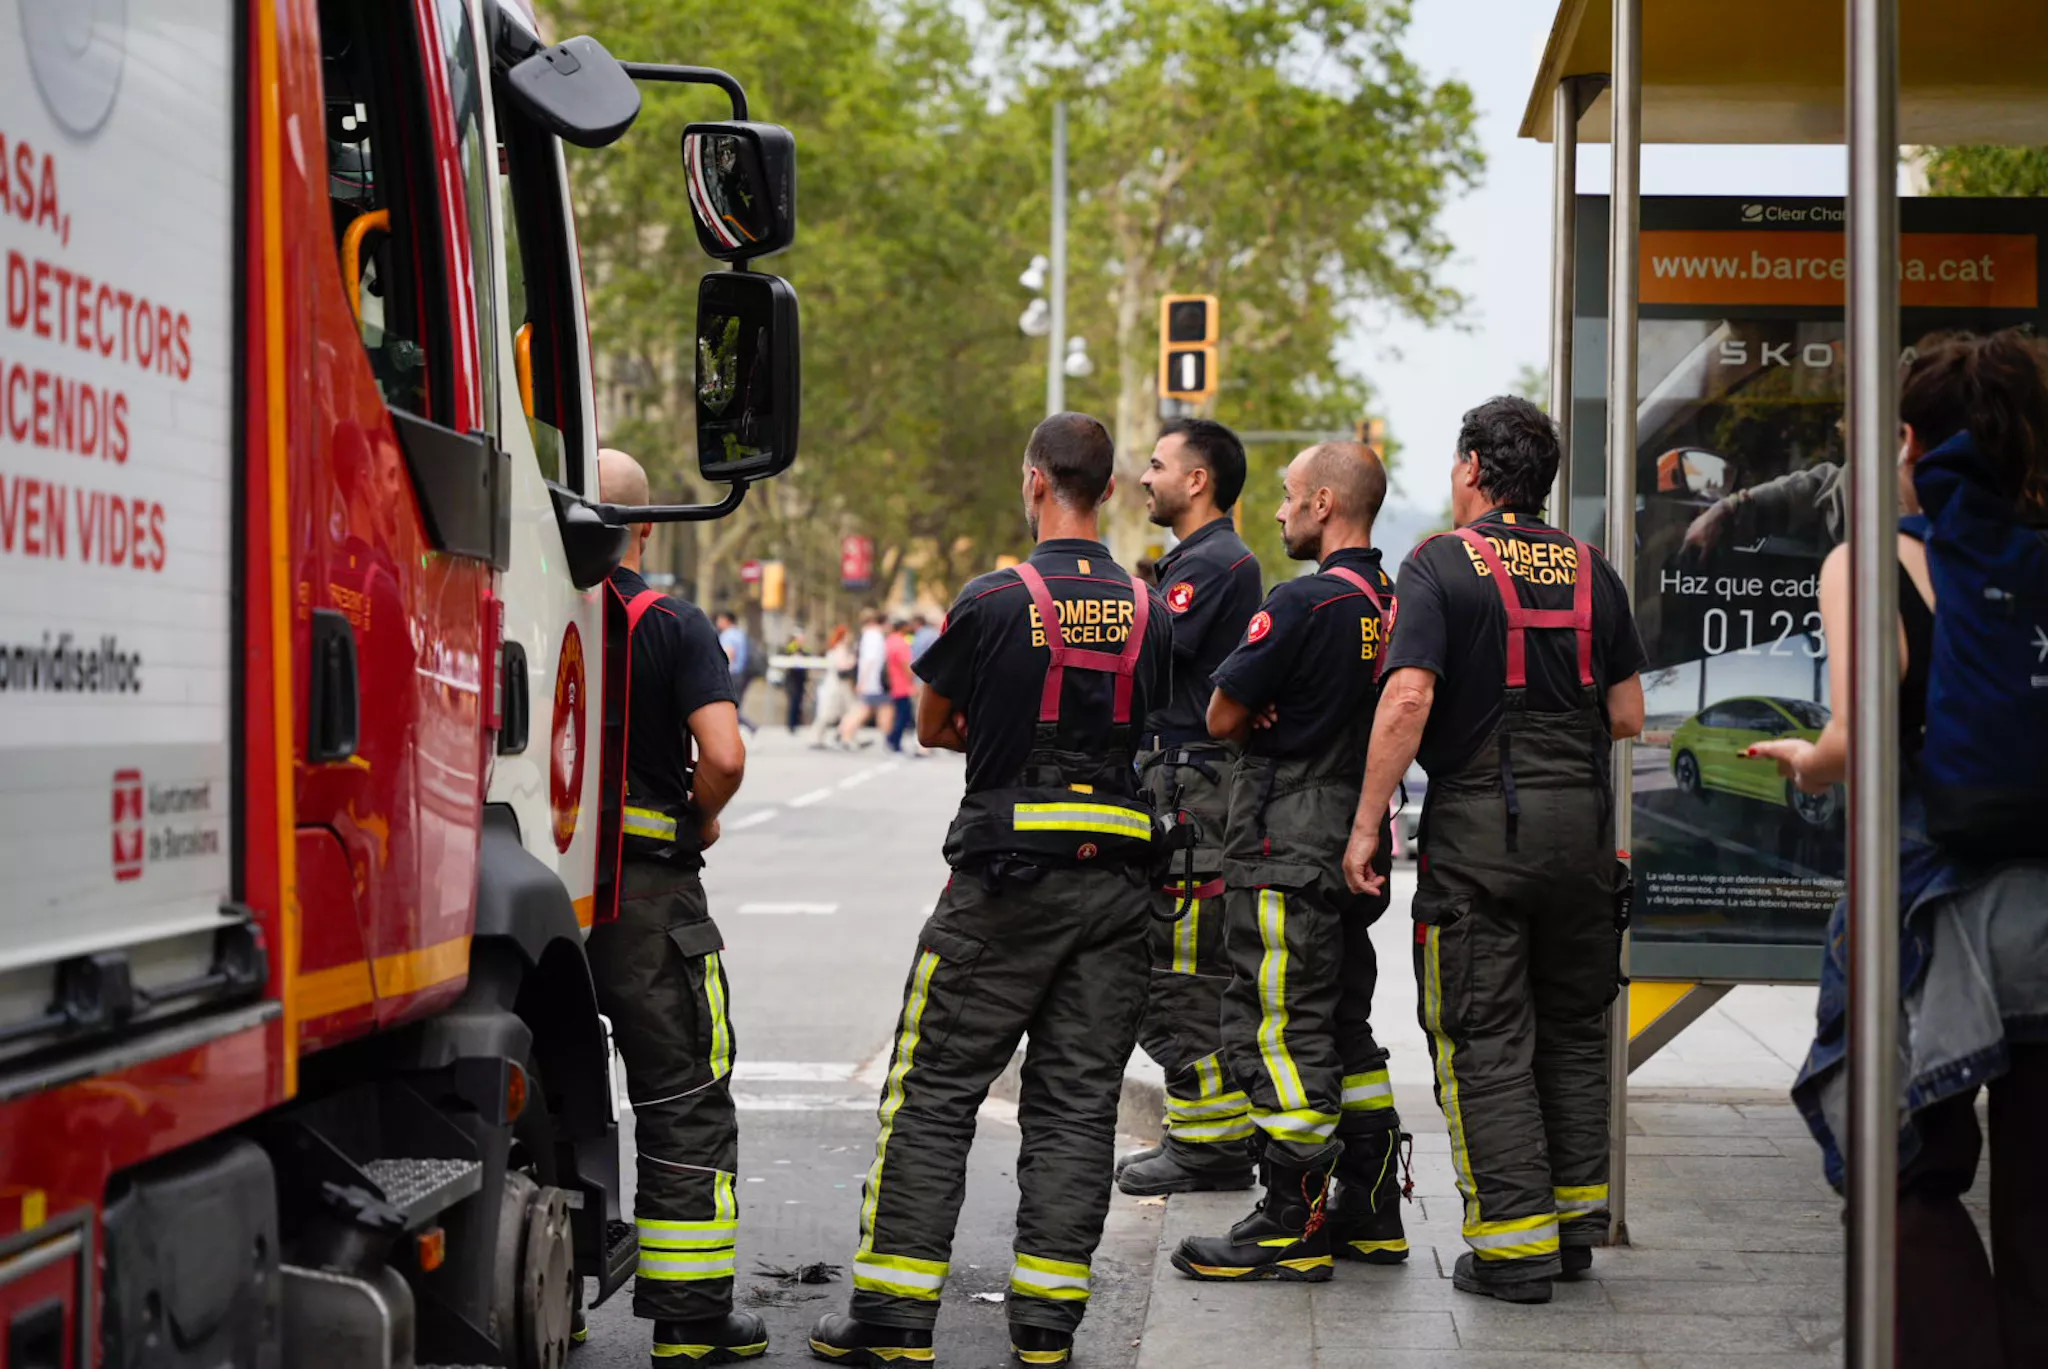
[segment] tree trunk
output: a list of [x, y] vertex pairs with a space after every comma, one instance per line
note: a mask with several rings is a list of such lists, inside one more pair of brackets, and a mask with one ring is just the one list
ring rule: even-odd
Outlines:
[[1147, 301], [1156, 296], [1142, 247], [1128, 231], [1119, 233], [1124, 271], [1118, 278], [1114, 296], [1119, 385], [1113, 427], [1116, 450], [1116, 492], [1105, 510], [1105, 537], [1115, 558], [1126, 567], [1132, 567], [1150, 540], [1150, 526], [1146, 516], [1144, 490], [1139, 483], [1157, 438], [1156, 369], [1156, 339], [1148, 323]]

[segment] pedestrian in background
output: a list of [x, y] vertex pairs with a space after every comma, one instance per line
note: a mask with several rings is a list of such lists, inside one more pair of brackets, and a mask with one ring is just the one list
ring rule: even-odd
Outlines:
[[[784, 666], [783, 684], [787, 699], [786, 718], [787, 730], [791, 736], [797, 735], [800, 730], [809, 669], [798, 665]], [[784, 653], [792, 657], [802, 657], [808, 654], [808, 644], [801, 630], [792, 633], [785, 646]]]
[[930, 624], [922, 614], [914, 614], [911, 618], [911, 659], [913, 666], [937, 639], [941, 631]]
[[[912, 628], [907, 621], [899, 619], [894, 623], [885, 645], [885, 661], [888, 691], [892, 713], [886, 744], [892, 752], [903, 753], [903, 737], [912, 728], [916, 682], [912, 670]], [[920, 754], [914, 735], [911, 742], [912, 754]]]
[[1454, 1288], [1514, 1303], [1549, 1302], [1554, 1278], [1585, 1273], [1608, 1234], [1609, 1086], [1607, 1011], [1619, 992], [1620, 921], [1627, 904], [1626, 876], [1615, 856], [1610, 743], [1642, 730], [1644, 653], [1620, 578], [1592, 548], [1541, 520], [1562, 455], [1554, 423], [1525, 398], [1494, 398], [1463, 415], [1452, 471], [1452, 508], [1459, 530], [1421, 543], [1399, 572], [1397, 614], [1344, 871], [1353, 891], [1381, 892], [1388, 876], [1375, 866], [1394, 792], [1418, 755], [1430, 779], [1413, 911], [1422, 1023], [1430, 1042], [1438, 1102], [1446, 1116], [1467, 1244], [1453, 1271]]
[[739, 724], [748, 732], [756, 731], [755, 725], [745, 715], [745, 698], [753, 667], [751, 644], [745, 629], [730, 610], [722, 610], [716, 615], [717, 639], [727, 659], [729, 671], [738, 700]]
[[824, 655], [828, 665], [821, 674], [810, 745], [814, 749], [824, 749], [830, 741], [837, 742], [839, 738], [838, 725], [852, 703], [856, 660], [849, 628], [844, 624], [837, 624], [831, 630]]
[[[2048, 1205], [2048, 876], [2041, 855], [2040, 776], [2023, 756], [2036, 737], [2038, 627], [2016, 643], [2019, 670], [1973, 674], [1973, 667], [2014, 664], [1995, 644], [2016, 629], [2009, 603], [2038, 604], [2048, 595], [2039, 528], [2048, 522], [2048, 348], [2014, 330], [1985, 337], [1950, 335], [1921, 340], [1902, 369], [1899, 498], [1905, 517], [1897, 543], [1901, 683], [1899, 690], [1901, 1069], [1896, 1321], [1898, 1364], [2010, 1369], [2048, 1364], [2048, 1258], [2039, 1241]], [[1845, 1179], [1840, 1142], [1847, 1128], [1847, 903], [1832, 914], [1823, 964], [1817, 1036], [1793, 1093], [1823, 1149], [1826, 1174], [1839, 1190]], [[1828, 654], [1834, 713], [1815, 743], [1793, 738], [1756, 744], [1804, 793], [1825, 794], [1846, 779], [1852, 691], [1848, 651]], [[1846, 544], [1824, 561], [1818, 590], [1824, 631], [1833, 643], [1848, 641], [1850, 561]], [[1976, 1097], [1989, 1087], [1991, 1257], [1961, 1197], [1972, 1188], [1984, 1146]], [[1930, 788], [1964, 752], [2001, 764], [2000, 788], [1930, 799]], [[1950, 664], [1960, 643], [1975, 643], [1970, 659]], [[1983, 570], [2003, 584], [1970, 583]], [[1961, 819], [1967, 841], [1947, 834]]]
[[855, 704], [842, 723], [841, 740], [850, 747], [857, 743], [860, 729], [871, 721], [879, 725], [885, 709], [891, 705], [886, 682], [886, 642], [885, 617], [878, 611], [870, 609], [865, 612], [856, 653]]

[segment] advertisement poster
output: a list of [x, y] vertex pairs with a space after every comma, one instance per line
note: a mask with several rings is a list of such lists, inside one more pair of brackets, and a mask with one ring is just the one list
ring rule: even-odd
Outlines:
[[[1843, 434], [1845, 246], [1841, 202], [1678, 198], [1643, 201], [1635, 561], [1637, 617], [1650, 664], [1644, 675], [1648, 722], [1634, 755], [1637, 941], [1816, 947], [1843, 887], [1846, 801], [1841, 791], [1803, 796], [1746, 748], [1766, 738], [1816, 737], [1829, 718], [1828, 650], [1816, 599], [1819, 566], [1848, 526]], [[1902, 204], [1902, 345], [1941, 329], [1987, 330], [2037, 322], [2048, 220], [2039, 201], [1909, 200]], [[1600, 326], [1582, 293], [1580, 328]]]

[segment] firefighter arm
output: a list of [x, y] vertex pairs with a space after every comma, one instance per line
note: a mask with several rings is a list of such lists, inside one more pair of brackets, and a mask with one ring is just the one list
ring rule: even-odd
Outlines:
[[1253, 725], [1254, 711], [1219, 687], [1214, 689], [1206, 711], [1206, 727], [1212, 738], [1242, 745], [1248, 738]]
[[1344, 859], [1346, 882], [1355, 893], [1379, 893], [1385, 882], [1371, 867], [1378, 847], [1380, 829], [1387, 816], [1395, 792], [1416, 757], [1433, 704], [1436, 679], [1434, 672], [1416, 666], [1396, 670], [1385, 679], [1367, 752], [1367, 768]]
[[1606, 710], [1612, 739], [1619, 740], [1636, 737], [1642, 732], [1646, 717], [1646, 705], [1640, 674], [1612, 684], [1606, 693]]
[[691, 800], [707, 835], [715, 831], [718, 816], [739, 788], [744, 775], [746, 754], [739, 727], [737, 706], [728, 700], [704, 705], [688, 715], [687, 724], [696, 752]]
[[927, 683], [921, 687], [916, 706], [917, 739], [924, 747], [964, 752], [966, 748], [964, 720], [956, 711], [953, 702]]

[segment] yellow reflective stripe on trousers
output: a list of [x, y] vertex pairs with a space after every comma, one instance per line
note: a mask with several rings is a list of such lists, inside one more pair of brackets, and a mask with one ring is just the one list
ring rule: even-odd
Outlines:
[[[1199, 923], [1202, 915], [1204, 899], [1185, 900], [1186, 912], [1174, 925], [1172, 971], [1181, 974], [1196, 974]], [[1169, 896], [1178, 904], [1183, 901], [1181, 894], [1169, 892]]]
[[1427, 926], [1424, 953], [1423, 1024], [1432, 1044], [1439, 1100], [1448, 1125], [1456, 1183], [1465, 1199], [1465, 1225], [1468, 1232], [1481, 1221], [1476, 1186], [1470, 1161], [1459, 1086], [1454, 1067], [1454, 1045], [1442, 1026], [1443, 992], [1440, 939], [1442, 930], [1435, 926]]
[[1466, 1221], [1463, 1233], [1467, 1243], [1482, 1260], [1501, 1260], [1539, 1257], [1556, 1253], [1559, 1248], [1558, 1219], [1554, 1213], [1494, 1222]]
[[1582, 1186], [1562, 1186], [1553, 1188], [1554, 1207], [1561, 1218], [1579, 1217], [1606, 1209], [1609, 1201], [1609, 1189], [1607, 1184]]
[[1088, 1264], [1051, 1260], [1018, 1252], [1016, 1256], [1009, 1287], [1014, 1294], [1053, 1300], [1070, 1301], [1088, 1299], [1090, 1289], [1090, 1268]]
[[1363, 1111], [1389, 1109], [1394, 1106], [1394, 1095], [1388, 1071], [1381, 1069], [1360, 1074], [1348, 1075], [1343, 1077], [1341, 1106], [1346, 1111]]
[[727, 999], [720, 952], [712, 952], [705, 955], [703, 965], [705, 998], [711, 1021], [711, 1038], [709, 1052], [709, 1067], [714, 1080], [729, 1074], [732, 1067], [732, 1036], [727, 1011]]
[[924, 949], [915, 962], [879, 1114], [880, 1126], [875, 1157], [867, 1177], [861, 1217], [861, 1252], [872, 1252], [876, 1218], [887, 1153], [895, 1118], [904, 1101], [905, 1083], [918, 1044], [922, 1015], [928, 1002], [932, 978], [941, 960], [936, 952]]
[[1239, 1090], [1216, 1097], [1193, 1100], [1181, 1099], [1168, 1095], [1166, 1099], [1166, 1110], [1169, 1119], [1198, 1120], [1232, 1116], [1247, 1111], [1249, 1104], [1248, 1096]]
[[1166, 1129], [1168, 1134], [1178, 1141], [1190, 1144], [1218, 1144], [1231, 1141], [1251, 1139], [1257, 1132], [1248, 1112], [1227, 1119], [1204, 1122], [1178, 1122], [1169, 1120]]
[[1151, 837], [1151, 819], [1146, 815], [1121, 806], [1079, 803], [1017, 803], [1013, 810], [1013, 827], [1019, 831], [1074, 831], [1123, 836], [1149, 841]]
[[937, 1301], [949, 1272], [949, 1265], [944, 1262], [882, 1254], [863, 1249], [856, 1254], [854, 1262], [854, 1285], [857, 1290], [928, 1301]]
[[1285, 897], [1276, 890], [1259, 890], [1258, 922], [1264, 953], [1258, 974], [1262, 1014], [1257, 1036], [1262, 1057], [1283, 1113], [1307, 1108], [1307, 1098], [1298, 1071], [1287, 1050], [1284, 1034], [1289, 1020], [1285, 997], [1288, 954], [1285, 942]]
[[642, 1246], [636, 1272], [639, 1278], [661, 1281], [703, 1281], [734, 1278], [736, 1271], [736, 1252], [729, 1244], [723, 1248], [698, 1251], [655, 1251]]
[[1307, 1108], [1284, 1111], [1274, 1111], [1253, 1107], [1250, 1115], [1260, 1131], [1272, 1139], [1315, 1145], [1327, 1142], [1334, 1136], [1339, 1120], [1338, 1114], [1318, 1112]]
[[660, 811], [627, 806], [623, 815], [624, 834], [662, 840], [674, 840], [679, 832], [676, 819]]
[[1207, 1098], [1221, 1095], [1223, 1091], [1223, 1080], [1219, 1053], [1212, 1053], [1194, 1062], [1194, 1067], [1200, 1096]]
[[635, 1221], [639, 1247], [643, 1250], [674, 1251], [715, 1249], [735, 1245], [738, 1223], [729, 1219], [686, 1222], [640, 1218]]

